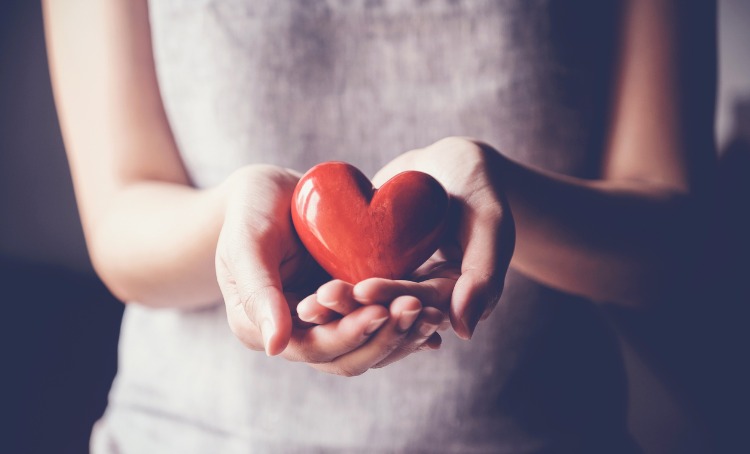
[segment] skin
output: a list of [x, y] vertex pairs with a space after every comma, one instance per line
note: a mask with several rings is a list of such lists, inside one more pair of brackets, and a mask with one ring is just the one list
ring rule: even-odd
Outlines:
[[584, 180], [526, 167], [507, 159], [489, 145], [470, 138], [448, 138], [422, 149], [409, 151], [385, 166], [373, 179], [377, 186], [402, 169], [423, 170], [438, 179], [457, 202], [456, 224], [445, 246], [408, 281], [369, 280], [352, 285], [315, 275], [289, 224], [288, 203], [299, 173], [263, 164], [240, 168], [215, 188], [197, 189], [191, 185], [167, 121], [156, 80], [145, 0], [71, 0], [66, 2], [44, 1], [45, 26], [53, 87], [89, 252], [99, 276], [120, 299], [154, 307], [197, 308], [225, 301], [230, 328], [248, 348], [306, 363], [326, 372], [349, 376], [392, 363], [412, 353], [441, 345], [436, 329], [448, 320], [458, 336], [469, 339], [482, 315], [486, 316], [498, 301], [508, 264], [544, 284], [599, 301], [637, 307], [655, 304], [666, 287], [684, 285], [695, 246], [705, 241], [702, 227], [714, 164], [712, 128], [715, 67], [715, 6], [711, 1], [689, 6], [673, 1], [633, 0], [626, 2], [610, 126], [600, 179]]

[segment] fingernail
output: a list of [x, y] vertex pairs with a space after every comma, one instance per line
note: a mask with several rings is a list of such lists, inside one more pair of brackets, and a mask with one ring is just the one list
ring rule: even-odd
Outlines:
[[273, 327], [271, 320], [265, 318], [262, 322], [260, 327], [263, 340], [264, 348], [267, 356], [271, 356], [270, 349], [270, 339], [272, 335]]
[[433, 324], [427, 323], [423, 323], [419, 325], [418, 330], [420, 336], [424, 337], [428, 337], [432, 335], [437, 330], [438, 326]]
[[372, 334], [377, 330], [387, 321], [388, 317], [387, 316], [379, 319], [373, 320], [368, 324], [368, 325], [364, 332], [364, 335], [368, 336]]
[[335, 305], [337, 303], [334, 301], [325, 301], [318, 300], [317, 303], [323, 306], [328, 307]]
[[298, 305], [296, 309], [297, 315], [300, 319], [308, 317], [310, 314], [306, 305], [305, 306], [301, 305]]
[[409, 330], [416, 320], [418, 316], [422, 309], [403, 311], [400, 316], [398, 323], [398, 327], [400, 332], [405, 332]]

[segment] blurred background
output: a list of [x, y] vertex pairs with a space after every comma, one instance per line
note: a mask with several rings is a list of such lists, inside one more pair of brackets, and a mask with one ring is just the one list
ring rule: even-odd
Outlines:
[[[87, 256], [49, 83], [40, 2], [25, 0], [0, 0], [0, 298], [3, 302], [3, 356], [11, 359], [4, 367], [2, 413], [4, 435], [0, 441], [0, 451], [12, 453], [86, 453], [90, 427], [105, 409], [107, 392], [116, 369], [116, 349], [122, 306], [96, 278]], [[622, 313], [612, 313], [613, 324], [621, 334], [630, 384], [630, 428], [647, 453], [750, 452], [743, 433], [749, 423], [744, 377], [741, 372], [748, 357], [744, 322], [750, 297], [748, 273], [750, 198], [750, 0], [719, 0], [720, 75], [716, 129], [721, 162], [721, 192], [716, 215], [720, 220], [709, 266], [713, 272], [705, 277], [721, 290], [708, 292], [692, 320], [703, 319], [700, 324], [685, 322], [673, 332], [663, 330], [674, 321], [675, 312], [662, 314], [649, 324]], [[658, 364], [668, 364], [685, 380], [671, 380]], [[642, 355], [645, 346], [653, 351], [656, 355]], [[720, 448], [707, 448], [712, 438]], [[705, 319], [700, 311], [715, 315]]]

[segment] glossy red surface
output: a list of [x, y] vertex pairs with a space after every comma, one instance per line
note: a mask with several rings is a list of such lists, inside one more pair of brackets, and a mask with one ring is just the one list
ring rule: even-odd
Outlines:
[[354, 283], [372, 277], [399, 279], [407, 276], [432, 255], [439, 245], [448, 210], [449, 198], [439, 182], [427, 174], [414, 171], [403, 172], [395, 176], [378, 189], [374, 189], [369, 179], [356, 168], [343, 162], [327, 162], [313, 167], [301, 178], [294, 192], [292, 203], [292, 218], [297, 232], [305, 247], [322, 267], [335, 278]]

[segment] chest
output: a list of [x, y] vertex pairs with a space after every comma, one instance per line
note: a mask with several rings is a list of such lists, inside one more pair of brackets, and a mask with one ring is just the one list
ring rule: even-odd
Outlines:
[[516, 159], [565, 173], [584, 175], [594, 167], [598, 125], [606, 106], [607, 80], [612, 41], [612, 6], [602, 2], [495, 0], [458, 1], [438, 0], [326, 1], [156, 0], [150, 1], [155, 54], [162, 94], [178, 144], [188, 167], [199, 185], [215, 183], [236, 167], [253, 162], [265, 162], [304, 170], [325, 159], [350, 161], [370, 175], [395, 155], [449, 135], [469, 135], [485, 140]]

